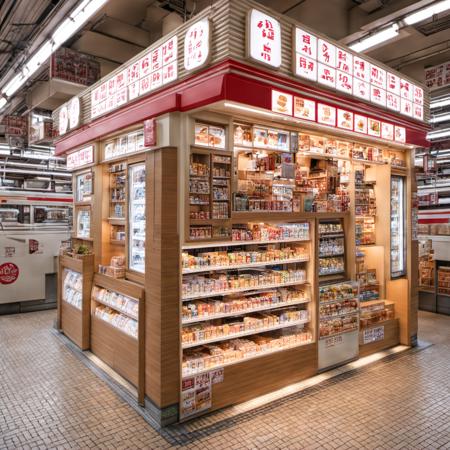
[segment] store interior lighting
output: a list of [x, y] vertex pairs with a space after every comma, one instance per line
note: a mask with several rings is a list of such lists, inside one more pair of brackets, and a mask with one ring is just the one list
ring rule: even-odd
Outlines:
[[398, 24], [394, 24], [387, 28], [386, 28], [379, 32], [373, 34], [368, 37], [361, 40], [355, 43], [350, 45], [349, 48], [357, 52], [361, 52], [366, 50], [379, 44], [389, 40], [399, 35], [399, 28]]
[[[27, 60], [23, 67], [22, 71], [11, 79], [2, 90], [2, 94], [10, 97], [14, 95], [23, 85], [47, 60], [51, 55], [54, 52], [68, 39], [87, 22], [89, 18], [93, 16], [108, 0], [83, 0], [78, 6], [58, 27], [53, 34], [50, 39], [44, 42], [36, 53]], [[0, 98], [0, 111], [7, 103], [6, 98]]]
[[450, 0], [446, 0], [444, 1], [436, 2], [430, 6], [408, 15], [402, 20], [408, 25], [412, 25], [432, 17], [437, 14], [450, 9]]

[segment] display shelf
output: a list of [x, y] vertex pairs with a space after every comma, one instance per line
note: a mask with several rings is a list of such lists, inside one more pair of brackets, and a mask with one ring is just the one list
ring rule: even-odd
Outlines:
[[339, 233], [320, 233], [319, 238], [322, 239], [340, 238], [342, 238], [345, 236], [343, 231]]
[[120, 313], [132, 319], [137, 321], [138, 320], [138, 316], [131, 313], [117, 306], [99, 299], [97, 298], [92, 297], [92, 300], [97, 303], [101, 304], [105, 306], [115, 310]]
[[182, 344], [182, 348], [185, 349], [196, 347], [212, 343], [235, 339], [247, 336], [264, 333], [277, 330], [303, 325], [310, 322], [310, 319], [305, 319], [303, 320], [287, 322], [270, 327], [264, 328], [257, 328], [238, 333], [231, 334], [205, 340], [199, 341], [192, 343], [188, 343]]
[[326, 305], [327, 305], [344, 302], [345, 301], [352, 300], [356, 297], [353, 295], [351, 296], [345, 297], [333, 300], [330, 300], [326, 301], [320, 300], [319, 306]]
[[310, 239], [286, 238], [287, 239], [276, 240], [242, 241], [220, 241], [208, 243], [201, 244], [195, 243], [184, 244], [182, 247], [183, 250], [209, 248], [220, 247], [237, 246], [252, 245], [275, 244], [285, 243], [304, 242], [310, 242]]
[[190, 296], [184, 296], [182, 299], [183, 303], [185, 301], [204, 298], [222, 296], [245, 292], [250, 292], [255, 291], [252, 293], [260, 292], [269, 289], [280, 287], [285, 287], [299, 285], [304, 285], [309, 283], [305, 280], [303, 281], [296, 281], [284, 283], [263, 285], [260, 286], [248, 287], [223, 291], [217, 293], [212, 291], [207, 293], [197, 294]]
[[309, 260], [309, 256], [305, 258], [295, 258], [280, 260], [276, 260], [261, 262], [227, 265], [229, 266], [204, 266], [197, 269], [182, 269], [182, 274], [190, 274], [204, 272], [224, 270], [241, 269], [251, 268], [258, 267], [262, 267], [272, 265], [293, 264], [297, 263], [308, 262]]
[[339, 318], [346, 317], [359, 314], [359, 312], [358, 310], [354, 310], [352, 311], [348, 311], [350, 312], [328, 315], [320, 315], [320, 320], [331, 320]]
[[334, 254], [319, 254], [319, 258], [324, 258], [337, 257], [341, 257], [345, 256], [345, 253], [338, 253]]
[[281, 302], [270, 304], [256, 308], [246, 309], [238, 311], [227, 313], [210, 315], [206, 316], [201, 316], [188, 319], [182, 319], [182, 324], [185, 325], [200, 322], [223, 318], [231, 317], [235, 317], [256, 312], [273, 310], [292, 306], [296, 306], [310, 303], [310, 298], [306, 298], [298, 301], [288, 302]]
[[227, 367], [235, 365], [266, 356], [285, 351], [296, 348], [301, 347], [312, 344], [315, 341], [310, 340], [305, 342], [299, 343], [292, 345], [280, 347], [271, 350], [261, 351], [253, 355], [231, 361], [224, 363], [209, 366], [205, 369], [196, 371], [190, 371], [183, 374], [183, 378], [191, 377], [193, 375], [199, 375], [210, 371], [216, 368]]
[[[117, 331], [137, 341], [138, 340], [138, 336], [126, 331], [125, 329], [105, 319], [99, 314], [98, 315], [95, 311], [94, 316], [94, 317], [99, 320], [108, 325]], [[132, 320], [136, 320], [127, 315], [126, 314], [127, 319]], [[120, 312], [117, 312], [118, 315], [126, 315]], [[108, 304], [107, 307], [111, 307]]]
[[355, 327], [357, 328], [345, 330], [331, 334], [325, 335], [319, 337], [319, 340], [323, 340], [345, 334], [353, 332], [359, 332], [358, 327]]

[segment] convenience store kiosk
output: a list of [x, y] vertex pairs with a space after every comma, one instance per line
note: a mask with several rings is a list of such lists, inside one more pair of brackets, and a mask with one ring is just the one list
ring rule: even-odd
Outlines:
[[254, 398], [343, 363], [398, 344], [415, 345], [417, 337], [417, 253], [415, 189], [412, 158], [414, 146], [427, 146], [425, 118], [428, 113], [428, 97], [423, 87], [375, 61], [360, 56], [291, 20], [248, 0], [224, 0], [208, 8], [54, 113], [60, 133], [56, 146], [57, 154], [66, 154], [74, 176], [74, 241], [91, 247], [93, 254], [93, 273], [83, 289], [88, 291], [88, 302], [75, 301], [69, 290], [87, 276], [84, 267], [70, 277], [63, 275], [68, 258], [61, 258], [60, 329], [66, 334], [63, 302], [72, 303], [89, 324], [89, 341], [83, 341], [90, 350], [136, 387], [138, 398], [163, 425]]

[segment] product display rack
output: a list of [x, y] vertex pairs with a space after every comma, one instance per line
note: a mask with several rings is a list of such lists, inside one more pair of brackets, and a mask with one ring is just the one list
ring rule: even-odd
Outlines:
[[90, 311], [89, 302], [90, 292], [92, 284], [94, 257], [91, 255], [73, 257], [66, 255], [59, 255], [58, 288], [59, 292], [58, 299], [58, 328], [70, 339], [83, 350], [90, 348]]
[[[287, 224], [286, 227], [291, 230], [296, 227], [307, 231], [298, 232], [298, 239], [278, 240], [262, 239], [237, 242], [211, 244], [206, 246], [189, 244], [183, 248], [183, 285], [189, 284], [193, 279], [191, 273], [209, 273], [211, 277], [238, 274], [234, 279], [237, 283], [241, 282], [243, 271], [257, 268], [259, 274], [271, 274], [270, 269], [280, 267], [289, 271], [292, 267], [301, 268], [296, 280], [287, 279], [268, 284], [264, 281], [257, 284], [238, 287], [226, 287], [221, 292], [211, 288], [206, 292], [184, 292], [182, 300], [182, 348], [188, 352], [184, 354], [183, 375], [188, 376], [202, 372], [205, 366], [209, 368], [228, 366], [233, 363], [226, 360], [226, 353], [217, 357], [220, 363], [215, 364], [208, 362], [212, 355], [205, 354], [199, 362], [196, 353], [190, 353], [188, 349], [204, 349], [206, 344], [232, 342], [248, 336], [248, 345], [258, 346], [257, 342], [263, 338], [270, 344], [270, 333], [279, 330], [285, 330], [292, 335], [292, 339], [303, 339], [305, 344], [313, 342], [313, 332], [306, 329], [309, 324], [313, 330], [312, 321], [314, 316], [311, 312], [311, 289], [307, 274], [312, 275], [305, 269], [310, 260], [311, 245], [309, 221], [298, 224]], [[241, 357], [233, 356], [236, 364], [243, 363], [255, 355]], [[191, 340], [190, 336], [202, 335], [210, 332], [210, 338]], [[224, 265], [223, 261], [237, 261], [242, 258], [242, 263]], [[277, 255], [285, 255], [289, 253], [291, 258], [276, 259]], [[264, 356], [267, 352], [261, 347], [259, 356]], [[205, 314], [201, 311], [219, 311], [219, 313]], [[291, 350], [292, 346], [286, 338], [286, 347]], [[231, 278], [224, 286], [229, 286], [233, 282]], [[252, 263], [251, 259], [256, 260], [267, 259]], [[222, 266], [214, 262], [222, 260]], [[256, 307], [241, 306], [257, 304]], [[282, 351], [284, 347], [279, 347], [277, 351]]]
[[346, 269], [346, 250], [344, 219], [320, 219], [318, 222], [318, 274], [320, 279], [324, 281], [329, 281], [345, 277]]
[[112, 164], [109, 169], [110, 176], [109, 180], [110, 192], [110, 203], [109, 222], [111, 226], [111, 235], [110, 240], [111, 244], [124, 246], [126, 239], [125, 223], [126, 217], [126, 201], [127, 191], [126, 166], [123, 162], [116, 164]]
[[[102, 360], [135, 386], [138, 391], [138, 401], [143, 404], [144, 396], [144, 382], [145, 356], [143, 352], [144, 344], [145, 315], [144, 290], [140, 285], [126, 280], [119, 280], [100, 274], [95, 274], [90, 297], [91, 307], [91, 351]], [[108, 318], [104, 317], [100, 312], [108, 313]], [[131, 321], [135, 325], [131, 328], [127, 326]]]

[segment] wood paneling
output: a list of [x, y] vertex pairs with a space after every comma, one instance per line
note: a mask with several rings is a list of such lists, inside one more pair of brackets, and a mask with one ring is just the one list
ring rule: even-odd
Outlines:
[[230, 405], [249, 400], [257, 396], [262, 395], [317, 374], [317, 344], [310, 344], [304, 346], [291, 349], [232, 365], [224, 368], [224, 382], [213, 385], [212, 394], [212, 410], [218, 409]]
[[162, 408], [178, 402], [180, 378], [180, 313], [179, 298], [180, 248], [178, 230], [178, 205], [177, 150], [172, 148], [165, 148], [148, 153], [146, 165], [147, 174], [146, 205], [147, 234], [146, 241], [146, 275], [145, 279], [146, 297], [146, 394], [158, 407]]
[[395, 316], [399, 319], [400, 333], [400, 342], [405, 345], [410, 345], [411, 343], [409, 331], [410, 311], [410, 307], [411, 307], [409, 295], [408, 279], [404, 278], [394, 280], [390, 280], [387, 282], [386, 293], [386, 299], [395, 302]]
[[78, 347], [83, 348], [82, 329], [82, 311], [78, 309], [72, 305], [64, 301], [61, 301], [61, 328], [64, 334], [75, 343]]
[[[70, 257], [65, 255], [59, 257], [58, 294], [58, 298], [60, 327], [61, 331], [77, 344], [83, 350], [87, 350], [90, 346], [90, 299], [92, 286], [94, 257], [93, 255], [88, 255], [84, 256], [80, 259]], [[66, 302], [62, 300], [64, 278], [64, 271], [65, 267], [81, 274], [83, 278], [82, 285], [82, 309], [79, 310]]]
[[384, 340], [374, 342], [366, 344], [363, 344], [363, 331], [360, 331], [360, 358], [394, 346], [399, 344], [400, 340], [399, 335], [399, 324], [398, 319], [392, 319], [374, 325], [369, 328], [375, 328], [380, 326], [384, 326]]
[[136, 386], [138, 386], [139, 375], [138, 366], [138, 340], [130, 336], [106, 322], [94, 316], [91, 319], [91, 351], [119, 374]]

